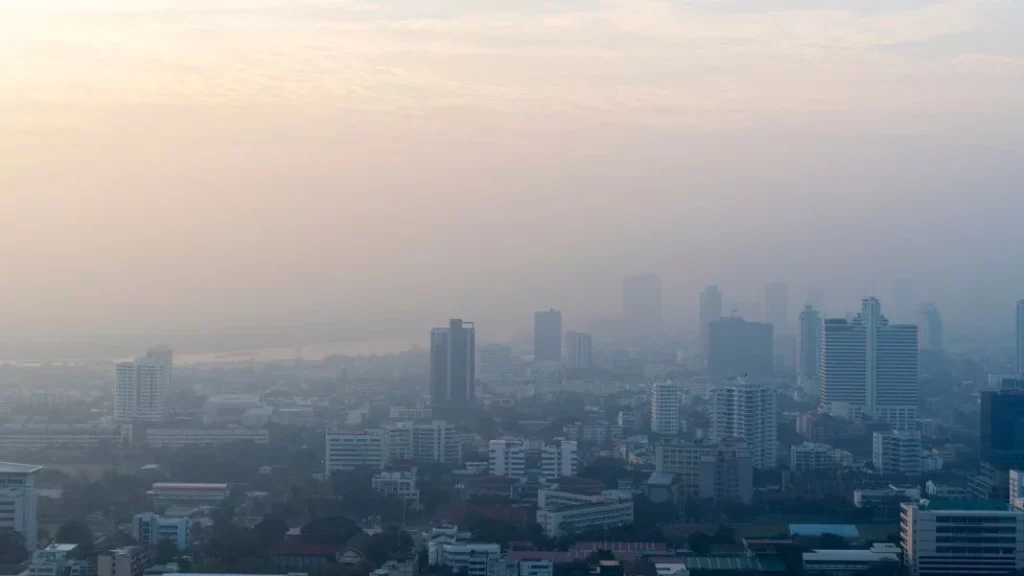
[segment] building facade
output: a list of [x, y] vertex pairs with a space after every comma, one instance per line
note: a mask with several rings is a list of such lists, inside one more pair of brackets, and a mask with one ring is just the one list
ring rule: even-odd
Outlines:
[[660, 381], [652, 384], [650, 390], [651, 422], [651, 431], [656, 434], [670, 436], [679, 435], [680, 413], [680, 391], [677, 383], [669, 381]]
[[569, 331], [566, 336], [566, 367], [570, 369], [588, 369], [593, 368], [592, 343], [592, 339], [591, 334]]
[[940, 312], [935, 304], [923, 304], [920, 310], [919, 341], [919, 345], [921, 350], [939, 351], [944, 349], [944, 335], [943, 324]]
[[708, 372], [713, 384], [719, 384], [733, 378], [746, 377], [757, 380], [771, 378], [774, 372], [774, 334], [772, 325], [767, 323], [748, 322], [738, 317], [729, 317], [710, 323], [709, 330]]
[[188, 518], [170, 517], [164, 517], [151, 512], [134, 515], [132, 521], [132, 536], [140, 545], [149, 546], [154, 546], [159, 542], [164, 540], [172, 542], [180, 552], [188, 549], [189, 545], [190, 527]]
[[562, 313], [551, 308], [551, 310], [536, 312], [534, 316], [534, 362], [549, 362], [562, 363]]
[[843, 319], [829, 319], [825, 321], [822, 346], [820, 411], [847, 418], [858, 418], [863, 415], [886, 423], [898, 430], [913, 429], [917, 425], [918, 379], [919, 364], [917, 339], [918, 329], [913, 325], [893, 325], [882, 315], [880, 302], [872, 297], [862, 300], [861, 313], [851, 321]]
[[558, 438], [554, 443], [544, 446], [541, 453], [541, 476], [548, 480], [554, 480], [561, 477], [570, 477], [578, 475], [579, 459], [577, 442]]
[[169, 368], [162, 360], [143, 358], [139, 358], [132, 362], [117, 363], [115, 375], [114, 414], [115, 421], [128, 422], [135, 420], [154, 422], [162, 421], [166, 415], [165, 399], [169, 388]]
[[384, 430], [373, 429], [360, 431], [342, 431], [328, 430], [326, 434], [326, 442], [325, 471], [327, 475], [338, 471], [351, 470], [361, 467], [383, 468], [386, 463], [386, 434]]
[[901, 505], [901, 544], [904, 565], [912, 576], [950, 575], [955, 574], [985, 575], [1008, 574], [1024, 568], [1024, 512], [1010, 509], [1005, 501], [924, 501], [917, 503], [905, 503]]
[[631, 492], [606, 491], [600, 495], [584, 495], [573, 493], [548, 490], [539, 490], [538, 496], [537, 523], [541, 526], [548, 537], [555, 538], [596, 529], [617, 527], [632, 524], [634, 519], [634, 509]]
[[901, 430], [901, 431], [873, 432], [872, 461], [875, 471], [886, 476], [896, 475], [911, 476], [921, 475], [922, 469], [922, 443], [920, 431]]
[[38, 521], [37, 503], [38, 497], [35, 482], [35, 476], [43, 467], [24, 464], [0, 462], [0, 530], [7, 530], [21, 534], [27, 550], [33, 553], [37, 547]]
[[820, 443], [805, 442], [800, 445], [792, 445], [790, 451], [790, 470], [797, 472], [821, 472], [830, 470], [836, 467], [835, 449], [828, 444]]
[[716, 322], [722, 318], [722, 294], [717, 286], [712, 285], [706, 287], [700, 296], [699, 323], [699, 334], [701, 341], [701, 349], [706, 363], [707, 362], [709, 333], [710, 324]]
[[804, 308], [799, 317], [799, 327], [797, 357], [797, 367], [798, 385], [805, 388], [810, 387], [817, 387], [820, 375], [822, 324], [821, 315], [809, 305]]
[[433, 328], [431, 335], [431, 352], [430, 385], [431, 401], [433, 406], [465, 406], [473, 403], [475, 395], [475, 325], [470, 322], [465, 322], [460, 319], [451, 319], [447, 328]]
[[255, 429], [239, 427], [211, 428], [207, 426], [196, 428], [146, 428], [144, 432], [144, 441], [146, 445], [156, 448], [182, 448], [186, 446], [212, 446], [237, 442], [250, 442], [264, 445], [269, 444], [269, 431], [265, 429]]
[[711, 409], [711, 440], [718, 442], [731, 438], [742, 440], [748, 446], [754, 468], [759, 469], [774, 469], [777, 464], [777, 417], [776, 394], [774, 390], [743, 378], [738, 378], [716, 388], [712, 394]]
[[512, 478], [521, 478], [525, 475], [526, 467], [526, 447], [522, 440], [516, 439], [501, 439], [489, 441], [489, 471], [491, 476], [498, 476]]

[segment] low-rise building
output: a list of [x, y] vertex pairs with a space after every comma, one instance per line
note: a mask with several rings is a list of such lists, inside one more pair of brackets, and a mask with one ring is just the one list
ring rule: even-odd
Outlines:
[[483, 543], [456, 543], [440, 545], [438, 553], [435, 557], [436, 563], [431, 565], [447, 567], [454, 573], [464, 572], [469, 576], [501, 576], [504, 571], [504, 558], [499, 544]]
[[490, 441], [488, 446], [489, 450], [489, 467], [491, 476], [512, 478], [516, 479], [521, 478], [525, 475], [526, 461], [526, 448], [524, 442], [520, 439], [501, 439]]
[[818, 472], [827, 471], [835, 467], [835, 449], [828, 444], [820, 443], [804, 442], [803, 444], [792, 446], [790, 450], [790, 470], [797, 472]]
[[847, 576], [859, 573], [881, 563], [890, 562], [895, 566], [899, 565], [901, 558], [900, 549], [897, 545], [890, 543], [876, 543], [869, 549], [814, 550], [803, 553], [803, 566], [806, 574], [824, 574], [836, 576]]
[[515, 563], [515, 572], [514, 576], [553, 576], [554, 564], [551, 560], [522, 560]]
[[187, 446], [212, 446], [238, 442], [250, 442], [264, 445], [269, 443], [269, 430], [249, 428], [240, 427], [202, 428], [147, 428], [144, 433], [144, 441], [146, 445], [155, 448], [167, 448], [178, 449]]
[[632, 524], [634, 517], [634, 508], [631, 494], [617, 491], [608, 491], [596, 496], [546, 490], [539, 490], [538, 498], [537, 523], [541, 525], [546, 535], [553, 538], [593, 529], [610, 528]]
[[85, 449], [106, 446], [117, 448], [123, 447], [122, 433], [119, 426], [100, 424], [54, 425], [6, 424], [0, 427], [0, 448], [10, 450], [37, 450], [55, 448], [80, 448]]
[[858, 489], [854, 491], [854, 503], [856, 507], [861, 508], [868, 506], [879, 506], [890, 502], [907, 501], [915, 501], [921, 498], [921, 494], [920, 487], [915, 485], [902, 486], [890, 485], [886, 487], [874, 489]]
[[372, 486], [374, 490], [388, 496], [401, 498], [408, 502], [415, 504], [419, 502], [419, 491], [417, 487], [417, 471], [415, 466], [399, 463], [394, 463], [372, 477]]
[[230, 487], [226, 484], [198, 483], [154, 483], [147, 494], [155, 505], [160, 507], [171, 506], [184, 506], [188, 507], [201, 506], [215, 506], [227, 498], [230, 493]]
[[554, 443], [543, 447], [541, 451], [541, 473], [543, 478], [550, 481], [563, 477], [572, 477], [578, 474], [579, 459], [577, 442], [564, 439], [557, 439]]
[[916, 476], [921, 474], [922, 468], [922, 445], [920, 431], [902, 430], [898, 431], [873, 432], [872, 462], [876, 472], [885, 476]]
[[328, 477], [332, 472], [351, 470], [362, 467], [383, 468], [386, 463], [386, 434], [384, 430], [373, 429], [357, 431], [328, 430], [326, 434], [326, 445], [325, 466]]
[[54, 543], [43, 549], [35, 551], [27, 572], [28, 576], [89, 576], [91, 571], [91, 563], [81, 552], [81, 548], [76, 544], [60, 544]]
[[900, 522], [903, 563], [912, 576], [924, 576], [957, 574], [984, 575], [1008, 574], [1024, 568], [1024, 511], [1011, 509], [1005, 501], [964, 500], [958, 501], [923, 500], [918, 503], [906, 503], [902, 505]]
[[433, 412], [431, 406], [424, 407], [418, 406], [414, 407], [398, 406], [389, 406], [389, 417], [393, 420], [430, 420], [433, 416]]
[[140, 545], [151, 546], [156, 545], [159, 541], [166, 540], [173, 543], [180, 552], [188, 549], [190, 529], [189, 519], [184, 517], [164, 517], [151, 512], [135, 514], [132, 521], [132, 536]]
[[953, 500], [964, 500], [971, 499], [971, 494], [966, 488], [947, 485], [937, 484], [930, 480], [925, 484], [925, 493], [930, 499]]
[[143, 546], [130, 546], [102, 552], [97, 557], [97, 576], [143, 576], [145, 569], [149, 563], [148, 550]]

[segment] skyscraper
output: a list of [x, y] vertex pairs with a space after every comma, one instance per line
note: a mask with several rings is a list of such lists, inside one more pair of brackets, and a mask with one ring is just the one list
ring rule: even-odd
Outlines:
[[738, 317], [727, 317], [711, 323], [709, 327], [708, 370], [713, 384], [718, 384], [732, 378], [747, 376], [756, 380], [770, 378], [774, 371], [774, 342], [772, 325], [766, 323], [748, 322]]
[[773, 389], [755, 383], [745, 378], [738, 378], [714, 389], [711, 402], [711, 440], [719, 442], [732, 438], [742, 439], [749, 449], [754, 469], [773, 469], [777, 463], [777, 428], [776, 395]]
[[472, 403], [474, 396], [475, 358], [475, 328], [472, 322], [464, 322], [460, 319], [451, 319], [448, 328], [433, 328], [431, 335], [431, 368], [430, 373], [431, 399], [432, 405], [464, 405]]
[[882, 314], [880, 302], [875, 297], [862, 300], [862, 312], [851, 321], [843, 319], [827, 319], [824, 324], [821, 361], [821, 410], [836, 415], [853, 418], [863, 415], [888, 423], [898, 430], [913, 429], [916, 425], [918, 394], [918, 366], [917, 327], [913, 325], [894, 325]]
[[983, 392], [981, 397], [980, 450], [982, 460], [1000, 468], [1015, 467], [1024, 467], [1024, 391], [1007, 389], [1005, 390]]
[[708, 332], [710, 324], [719, 320], [722, 316], [722, 296], [718, 286], [711, 285], [706, 287], [700, 296], [699, 324], [699, 334], [705, 359], [708, 352]]
[[651, 421], [651, 429], [654, 434], [673, 436], [679, 434], [680, 404], [680, 391], [678, 386], [675, 382], [664, 381], [652, 383], [650, 391]]
[[162, 421], [166, 414], [165, 400], [168, 389], [169, 369], [163, 361], [146, 358], [139, 358], [132, 362], [119, 363], [116, 367], [114, 417], [116, 421], [127, 422], [135, 420], [155, 422]]
[[765, 321], [773, 325], [775, 333], [785, 332], [788, 326], [789, 317], [788, 314], [788, 289], [786, 284], [782, 282], [774, 282], [766, 285], [765, 290]]
[[661, 328], [662, 316], [662, 282], [659, 276], [652, 274], [643, 274], [624, 277], [622, 285], [623, 319], [627, 335], [632, 338], [649, 338], [657, 336]]
[[566, 358], [566, 367], [572, 369], [587, 369], [593, 367], [592, 352], [592, 337], [588, 334], [571, 331], [567, 333], [566, 340], [567, 357]]
[[562, 362], [562, 316], [560, 311], [552, 310], [535, 312], [534, 335], [534, 362]]
[[1016, 348], [1015, 370], [1016, 374], [1024, 376], [1024, 299], [1017, 301], [1015, 322], [1016, 332], [1015, 348]]
[[818, 380], [820, 373], [822, 325], [820, 314], [808, 304], [801, 313], [799, 319], [798, 349], [797, 354], [797, 365], [798, 385], [807, 386]]
[[942, 319], [937, 307], [933, 304], [923, 304], [920, 309], [919, 344], [921, 350], [925, 350], [938, 351], [944, 349]]
[[161, 362], [167, 367], [168, 394], [173, 388], [173, 350], [169, 347], [165, 345], [149, 348], [145, 358]]

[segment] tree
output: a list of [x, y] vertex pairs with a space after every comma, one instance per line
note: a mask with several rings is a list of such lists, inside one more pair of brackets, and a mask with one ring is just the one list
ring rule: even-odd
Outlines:
[[705, 533], [700, 531], [692, 533], [688, 536], [687, 541], [688, 547], [695, 555], [702, 556], [709, 554], [713, 543], [712, 537]]
[[21, 534], [10, 530], [0, 531], [0, 564], [7, 565], [19, 565], [29, 559], [29, 553], [25, 547]]
[[84, 555], [88, 555], [92, 552], [94, 545], [94, 540], [91, 530], [85, 522], [78, 520], [69, 520], [59, 527], [56, 534], [55, 539], [57, 543], [72, 544], [77, 544]]
[[253, 528], [262, 548], [267, 549], [271, 549], [281, 542], [288, 530], [288, 524], [281, 518], [277, 516], [266, 516]]
[[848, 548], [848, 542], [843, 538], [835, 534], [825, 533], [819, 537], [819, 548], [824, 549], [839, 550]]
[[361, 530], [355, 522], [345, 516], [334, 516], [313, 519], [303, 527], [301, 533], [307, 541], [320, 544], [339, 546], [343, 545]]
[[178, 554], [177, 546], [171, 540], [165, 539], [161, 539], [153, 546], [153, 558], [156, 564], [166, 564], [174, 559]]
[[713, 542], [716, 544], [731, 544], [735, 543], [735, 532], [731, 526], [722, 524], [724, 525], [720, 525], [713, 537]]

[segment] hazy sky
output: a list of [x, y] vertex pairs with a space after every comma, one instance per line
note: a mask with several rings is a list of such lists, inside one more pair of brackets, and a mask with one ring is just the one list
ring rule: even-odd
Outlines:
[[418, 331], [454, 315], [475, 319], [486, 334], [528, 326], [534, 309], [562, 308], [570, 319], [619, 313], [619, 277], [654, 270], [665, 277], [666, 309], [682, 324], [693, 323], [701, 285], [718, 281], [728, 300], [760, 300], [766, 281], [788, 280], [796, 306], [810, 287], [819, 287], [835, 310], [854, 309], [875, 278], [880, 295], [898, 278], [911, 278], [918, 296], [939, 302], [949, 325], [1009, 321], [1013, 301], [1024, 294], [1024, 1], [1012, 0], [3, 0], [0, 15], [0, 323], [11, 334], [155, 330], [320, 320], [364, 322], [404, 315]]

